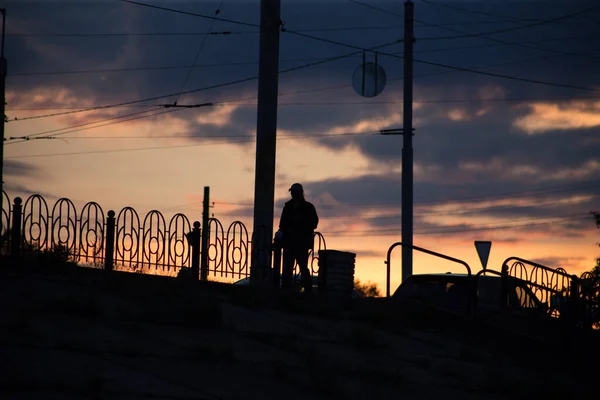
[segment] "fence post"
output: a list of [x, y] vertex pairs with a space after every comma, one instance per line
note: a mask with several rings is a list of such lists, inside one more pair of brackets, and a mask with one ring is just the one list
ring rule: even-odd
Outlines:
[[11, 241], [11, 258], [16, 261], [20, 259], [21, 245], [21, 236], [22, 214], [22, 200], [20, 197], [16, 197], [14, 201], [12, 213]]
[[112, 271], [114, 266], [114, 256], [115, 234], [115, 212], [109, 209], [106, 227], [105, 258], [105, 264], [104, 269], [107, 271]]
[[208, 250], [209, 238], [210, 232], [208, 228], [209, 226], [209, 207], [210, 187], [204, 187], [203, 211], [202, 216], [202, 227], [201, 238], [201, 258], [200, 279], [204, 281], [208, 280]]
[[191, 276], [193, 280], [198, 280], [199, 276], [200, 262], [200, 252], [201, 248], [200, 239], [201, 239], [200, 222], [196, 221], [193, 224], [193, 228], [191, 236], [191, 249], [192, 253], [191, 258]]
[[501, 305], [502, 309], [505, 309], [509, 307], [510, 303], [509, 298], [508, 281], [509, 271], [508, 267], [505, 263], [502, 267], [501, 272]]

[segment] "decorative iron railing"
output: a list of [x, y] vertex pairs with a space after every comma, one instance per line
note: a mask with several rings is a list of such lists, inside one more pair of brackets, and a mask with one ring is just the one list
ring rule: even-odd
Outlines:
[[[88, 202], [79, 210], [70, 199], [61, 198], [51, 205], [40, 195], [32, 195], [23, 202], [18, 197], [12, 201], [4, 191], [0, 222], [2, 237], [0, 244], [0, 255], [17, 255], [22, 258], [33, 258], [42, 253], [59, 250], [68, 256], [69, 261], [85, 266], [159, 274], [175, 275], [184, 268], [194, 269], [194, 263], [203, 263], [195, 267], [202, 269], [203, 276], [211, 276], [220, 280], [231, 280], [249, 277], [253, 250], [258, 263], [267, 263], [271, 258], [271, 239], [266, 228], [260, 229], [251, 235], [241, 221], [233, 221], [227, 228], [216, 218], [210, 218], [206, 227], [200, 227], [199, 222], [191, 222], [184, 214], [178, 213], [167, 220], [159, 210], [152, 210], [142, 217], [133, 207], [125, 207], [117, 213], [111, 210], [106, 213], [98, 203]], [[309, 260], [312, 273], [318, 273], [318, 251], [326, 249], [325, 239], [318, 231], [315, 235], [315, 249], [311, 252]], [[201, 244], [200, 237], [206, 236], [206, 256], [200, 258]]]

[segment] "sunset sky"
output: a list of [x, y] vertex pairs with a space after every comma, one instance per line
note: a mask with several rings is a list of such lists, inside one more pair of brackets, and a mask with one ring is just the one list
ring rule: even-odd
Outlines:
[[[251, 227], [253, 198], [258, 62], [258, 0], [165, 1], [152, 4], [210, 16], [219, 8], [219, 17], [248, 24], [217, 21], [114, 1], [0, 0], [7, 11], [6, 57], [8, 61], [6, 137], [56, 137], [52, 139], [5, 141], [5, 189], [11, 198], [38, 192], [51, 201], [68, 196], [79, 208], [89, 201], [99, 202], [105, 210], [133, 206], [142, 214], [155, 208], [169, 216], [182, 211], [192, 220], [201, 220], [203, 186], [210, 186], [214, 215], [226, 224], [238, 219]], [[596, 1], [416, 1], [414, 85], [415, 244], [463, 259], [477, 271], [481, 267], [472, 241], [493, 240], [489, 268], [498, 269], [506, 257], [517, 256], [578, 273], [593, 268], [600, 234], [588, 213], [600, 209], [600, 23], [600, 7]], [[352, 74], [361, 62], [360, 54], [280, 74], [275, 215], [277, 222], [291, 183], [302, 182], [321, 219], [318, 230], [324, 234], [328, 248], [357, 253], [356, 277], [385, 285], [385, 255], [389, 246], [400, 239], [401, 162], [402, 136], [378, 136], [376, 130], [402, 127], [402, 43], [382, 48], [378, 58], [389, 78], [382, 94], [374, 98], [360, 98], [352, 88]], [[298, 31], [313, 38], [281, 32], [280, 71], [400, 40], [403, 36], [403, 2], [361, 0], [371, 8], [349, 0], [323, 1], [282, 0], [282, 18], [288, 31]], [[460, 267], [415, 252], [414, 273], [462, 271]], [[177, 100], [179, 104], [215, 103], [213, 107], [178, 109], [157, 107]], [[392, 288], [400, 284], [400, 248], [393, 258]], [[131, 104], [82, 112], [77, 110], [121, 103]]]

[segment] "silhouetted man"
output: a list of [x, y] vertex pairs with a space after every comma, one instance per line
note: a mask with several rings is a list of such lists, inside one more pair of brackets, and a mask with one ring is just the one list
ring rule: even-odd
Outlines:
[[282, 288], [290, 288], [292, 284], [294, 264], [297, 262], [300, 269], [302, 282], [305, 292], [309, 293], [312, 292], [312, 278], [308, 266], [309, 251], [313, 249], [314, 243], [314, 232], [318, 225], [319, 219], [313, 204], [305, 200], [302, 184], [294, 183], [289, 190], [293, 199], [285, 203], [281, 216], [279, 229], [283, 234], [283, 255]]

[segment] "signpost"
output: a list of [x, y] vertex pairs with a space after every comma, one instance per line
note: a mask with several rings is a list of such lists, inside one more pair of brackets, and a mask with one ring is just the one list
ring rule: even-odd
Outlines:
[[486, 269], [488, 261], [492, 243], [491, 241], [475, 241], [474, 243], [480, 260], [482, 264], [484, 270]]

